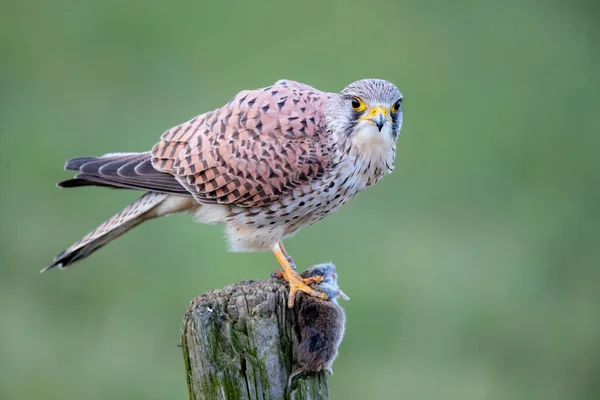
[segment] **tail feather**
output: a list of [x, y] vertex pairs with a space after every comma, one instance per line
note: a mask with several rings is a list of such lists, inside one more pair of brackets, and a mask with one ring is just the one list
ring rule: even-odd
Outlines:
[[[44, 272], [54, 267], [64, 268], [86, 257], [116, 238], [145, 221], [166, 214], [166, 212], [158, 212], [159, 206], [170, 196], [165, 194], [149, 192], [145, 194], [137, 200], [119, 212], [58, 255], [54, 259], [50, 264], [43, 268], [40, 272]], [[177, 210], [170, 210], [173, 212], [179, 211]]]
[[58, 183], [58, 187], [67, 188], [86, 186], [100, 186], [141, 190], [182, 195], [192, 196], [177, 180], [173, 175], [158, 171], [153, 167], [150, 152], [143, 153], [111, 153], [98, 157], [81, 157], [68, 160], [65, 165], [65, 170], [78, 171], [74, 178]]
[[65, 164], [64, 169], [67, 170], [75, 170], [75, 171], [79, 170], [79, 167], [84, 164], [97, 158], [98, 157], [78, 157], [80, 158], [69, 159]]
[[58, 183], [58, 186], [62, 188], [69, 188], [89, 186], [105, 187], [115, 189], [129, 189], [125, 187], [118, 187], [108, 182], [102, 182], [94, 180], [82, 178], [75, 178], [73, 179], [66, 180]]
[[181, 192], [174, 191], [172, 185], [153, 178], [136, 178], [134, 182], [116, 177], [108, 177], [83, 173], [79, 173], [75, 178], [59, 182], [57, 187], [64, 188], [70, 188], [86, 186], [99, 186], [108, 187], [116, 189], [130, 189], [139, 190], [145, 188], [151, 188], [153, 192], [170, 193], [176, 193], [180, 195], [184, 194], [189, 195], [189, 192], [181, 187]]

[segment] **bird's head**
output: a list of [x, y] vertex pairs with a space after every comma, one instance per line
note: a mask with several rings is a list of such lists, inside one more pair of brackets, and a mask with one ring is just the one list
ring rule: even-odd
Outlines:
[[326, 115], [328, 124], [334, 131], [351, 136], [360, 141], [396, 141], [402, 125], [402, 94], [395, 85], [387, 81], [379, 79], [363, 79], [350, 84], [337, 95], [333, 96], [329, 101]]
[[337, 282], [336, 266], [331, 263], [324, 263], [322, 264], [318, 264], [309, 268], [300, 275], [305, 278], [316, 276], [320, 276], [324, 279], [321, 282], [312, 284], [313, 289], [323, 292], [328, 296], [328, 300], [334, 300], [339, 296], [346, 300], [350, 300], [341, 290]]

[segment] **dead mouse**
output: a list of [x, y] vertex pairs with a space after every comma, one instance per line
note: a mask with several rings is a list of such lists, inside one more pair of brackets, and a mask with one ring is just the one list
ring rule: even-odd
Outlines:
[[298, 314], [298, 324], [300, 331], [301, 341], [297, 350], [299, 367], [289, 375], [287, 390], [289, 394], [293, 377], [303, 372], [315, 372], [326, 371], [333, 375], [331, 367], [333, 362], [337, 355], [338, 347], [342, 340], [345, 326], [345, 314], [342, 308], [337, 303], [338, 296], [346, 300], [350, 300], [338, 287], [335, 265], [328, 263], [316, 265], [308, 269], [301, 274], [303, 278], [320, 277], [324, 279], [317, 279], [310, 285], [313, 289], [323, 292], [327, 295], [328, 300], [322, 300], [315, 297], [302, 295], [302, 300]]

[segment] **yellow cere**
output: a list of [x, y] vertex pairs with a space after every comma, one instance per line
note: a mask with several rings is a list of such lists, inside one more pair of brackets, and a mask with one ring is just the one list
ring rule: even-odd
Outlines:
[[390, 119], [388, 115], [389, 114], [388, 110], [381, 106], [380, 106], [372, 108], [368, 113], [367, 113], [362, 117], [358, 119], [361, 120], [371, 120], [371, 119], [379, 114], [382, 114], [389, 121]]

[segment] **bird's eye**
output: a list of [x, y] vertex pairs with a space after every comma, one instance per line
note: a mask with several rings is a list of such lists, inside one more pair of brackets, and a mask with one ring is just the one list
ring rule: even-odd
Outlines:
[[401, 106], [402, 99], [400, 99], [394, 103], [391, 108], [391, 111], [394, 113], [398, 112], [400, 110]]
[[352, 97], [351, 102], [351, 106], [353, 110], [361, 112], [361, 111], [365, 110], [366, 107], [364, 103], [360, 98], [356, 97]]

